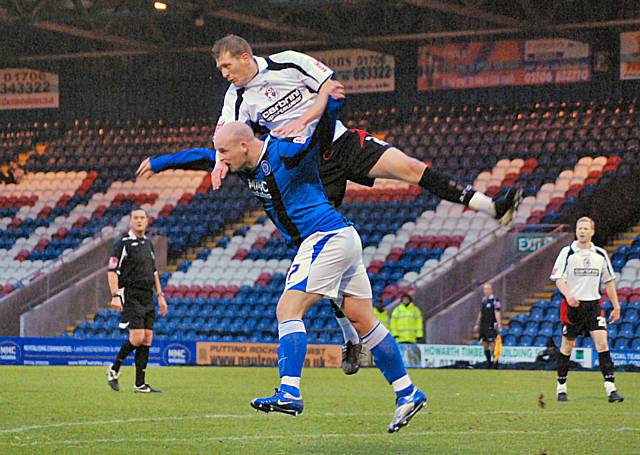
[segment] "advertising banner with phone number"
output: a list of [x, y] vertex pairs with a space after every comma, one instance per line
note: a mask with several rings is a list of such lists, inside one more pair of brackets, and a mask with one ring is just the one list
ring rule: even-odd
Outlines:
[[417, 87], [419, 91], [479, 88], [526, 85], [571, 83], [591, 80], [591, 54], [589, 44], [566, 39], [539, 39], [537, 40], [512, 40], [460, 43], [421, 46], [418, 50], [418, 76]]
[[26, 68], [5, 68], [0, 70], [0, 110], [23, 109], [59, 108], [59, 78], [57, 74]]
[[364, 49], [344, 49], [338, 50], [311, 52], [309, 54], [323, 63], [334, 71], [337, 80], [344, 84], [347, 94], [362, 93], [387, 92], [395, 90], [395, 56]]

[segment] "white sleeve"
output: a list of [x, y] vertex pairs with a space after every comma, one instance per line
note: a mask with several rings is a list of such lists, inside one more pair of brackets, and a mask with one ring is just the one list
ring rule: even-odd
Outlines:
[[319, 61], [309, 55], [294, 51], [289, 50], [276, 54], [270, 56], [269, 59], [278, 64], [288, 65], [298, 70], [300, 80], [313, 91], [317, 92], [325, 81], [329, 79], [335, 72]]
[[236, 106], [237, 100], [238, 99], [236, 90], [230, 87], [225, 94], [224, 103], [223, 107], [214, 131], [214, 138], [219, 129], [227, 123], [235, 121], [240, 121], [246, 123], [250, 123], [250, 120], [244, 111], [241, 106]]
[[553, 282], [559, 279], [566, 279], [567, 276], [566, 271], [566, 266], [567, 258], [570, 247], [568, 246], [562, 249], [557, 258], [554, 265], [551, 273], [550, 278]]
[[605, 259], [603, 265], [601, 273], [601, 282], [606, 283], [615, 279], [615, 276], [610, 259], [606, 251], [607, 250], [600, 250], [603, 254]]

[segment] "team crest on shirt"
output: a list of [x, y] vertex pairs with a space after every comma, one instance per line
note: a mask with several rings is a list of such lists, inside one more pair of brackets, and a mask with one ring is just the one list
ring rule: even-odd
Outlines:
[[277, 100], [278, 95], [276, 90], [272, 87], [267, 84], [269, 83], [265, 83], [260, 87], [260, 91], [268, 100], [273, 101]]
[[262, 171], [265, 176], [267, 176], [272, 173], [270, 172], [272, 171], [271, 166], [269, 162], [265, 160], [263, 160], [260, 165]]
[[583, 267], [587, 268], [591, 266], [591, 261], [589, 256], [585, 256], [583, 259]]

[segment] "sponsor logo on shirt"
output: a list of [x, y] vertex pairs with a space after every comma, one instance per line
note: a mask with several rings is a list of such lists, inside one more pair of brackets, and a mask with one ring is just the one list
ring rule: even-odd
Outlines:
[[600, 273], [600, 269], [590, 268], [575, 268], [574, 270], [574, 274], [575, 276], [588, 277], [598, 277]]
[[265, 181], [258, 180], [248, 179], [248, 185], [251, 192], [258, 197], [267, 199], [271, 199], [272, 197], [269, 192], [267, 184]]
[[273, 104], [264, 110], [261, 115], [265, 121], [270, 122], [274, 120], [279, 116], [289, 111], [290, 110], [302, 101], [302, 94], [299, 89], [295, 89]]

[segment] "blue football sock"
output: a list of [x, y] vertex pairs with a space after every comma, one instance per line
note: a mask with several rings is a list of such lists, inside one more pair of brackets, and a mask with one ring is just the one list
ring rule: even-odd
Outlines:
[[391, 384], [397, 397], [402, 397], [410, 394], [414, 391], [414, 387], [406, 371], [400, 350], [394, 338], [382, 324], [378, 323], [370, 332], [363, 337], [363, 342], [366, 343], [373, 355], [376, 365], [381, 371], [389, 384]]
[[280, 345], [278, 349], [278, 364], [281, 383], [280, 390], [288, 393], [296, 397], [300, 397], [300, 383], [301, 375], [307, 348], [307, 336], [304, 324], [302, 320], [289, 320], [279, 324], [279, 333]]

